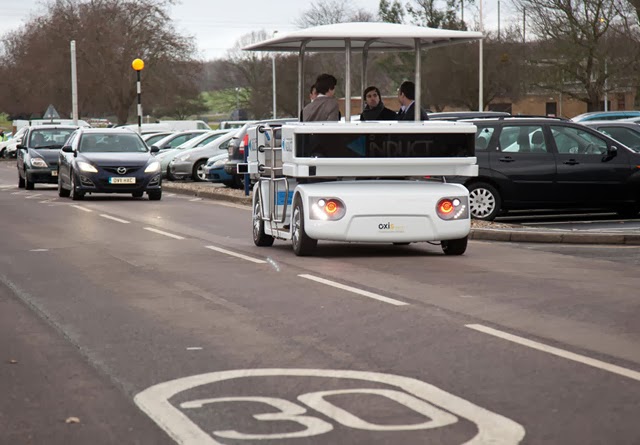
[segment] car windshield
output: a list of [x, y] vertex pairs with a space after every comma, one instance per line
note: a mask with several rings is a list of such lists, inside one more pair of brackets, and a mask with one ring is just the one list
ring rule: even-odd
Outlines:
[[28, 145], [30, 148], [41, 149], [57, 149], [61, 148], [69, 137], [76, 129], [39, 129], [31, 132], [29, 139]]
[[90, 133], [83, 135], [80, 141], [79, 148], [79, 152], [148, 152], [147, 147], [137, 134]]

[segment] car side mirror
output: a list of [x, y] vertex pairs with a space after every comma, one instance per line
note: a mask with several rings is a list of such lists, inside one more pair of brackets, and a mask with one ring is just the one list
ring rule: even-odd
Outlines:
[[154, 145], [153, 144], [150, 148], [150, 152], [153, 153], [158, 153], [160, 150], [160, 148]]
[[16, 148], [19, 150], [23, 150], [27, 148], [23, 145], [21, 144], [17, 144], [19, 145], [16, 145]]
[[618, 148], [615, 146], [609, 146], [607, 150], [607, 156], [609, 157], [613, 157], [617, 155]]
[[69, 145], [64, 145], [61, 150], [66, 153], [73, 153], [73, 148]]

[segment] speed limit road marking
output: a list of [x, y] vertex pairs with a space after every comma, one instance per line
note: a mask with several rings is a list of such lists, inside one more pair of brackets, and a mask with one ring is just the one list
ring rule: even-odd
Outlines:
[[[296, 439], [323, 435], [333, 430], [337, 425], [358, 430], [391, 432], [428, 430], [456, 424], [460, 419], [475, 423], [478, 433], [464, 445], [512, 445], [519, 444], [526, 434], [521, 425], [505, 417], [487, 410], [420, 380], [389, 374], [359, 371], [310, 369], [252, 369], [215, 372], [182, 378], [158, 384], [147, 389], [135, 396], [135, 403], [177, 442], [183, 445], [222, 445], [215, 438], [243, 440]], [[311, 377], [358, 380], [366, 384], [363, 388], [311, 392], [297, 396], [297, 402], [276, 397], [253, 396], [229, 397], [215, 397], [186, 401], [176, 407], [168, 401], [179, 393], [201, 386], [248, 377]], [[218, 430], [207, 433], [189, 418], [187, 413], [205, 406], [248, 401], [265, 405], [262, 412], [253, 416], [257, 421], [296, 423], [300, 426], [296, 431], [266, 434], [253, 434], [234, 429]], [[371, 394], [387, 398], [423, 416], [427, 421], [411, 424], [381, 425], [368, 422], [329, 401], [328, 396], [343, 394]], [[388, 385], [391, 389], [367, 388], [366, 382]], [[323, 419], [313, 413], [323, 414]]]

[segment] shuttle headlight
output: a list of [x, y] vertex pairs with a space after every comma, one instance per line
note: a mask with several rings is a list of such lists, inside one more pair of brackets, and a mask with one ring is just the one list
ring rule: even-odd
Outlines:
[[346, 206], [341, 200], [331, 197], [312, 198], [310, 200], [310, 219], [319, 220], [335, 221], [343, 218], [346, 212]]
[[437, 204], [436, 211], [439, 217], [444, 220], [457, 220], [469, 218], [469, 212], [468, 197], [449, 197], [441, 199]]

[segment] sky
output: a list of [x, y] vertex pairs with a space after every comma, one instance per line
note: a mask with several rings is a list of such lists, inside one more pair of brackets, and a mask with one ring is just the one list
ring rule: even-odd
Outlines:
[[[269, 34], [275, 31], [283, 33], [297, 29], [295, 22], [314, 2], [310, 0], [238, 0], [234, 1], [210, 0], [179, 0], [169, 11], [178, 32], [194, 37], [201, 59], [208, 60], [224, 57], [227, 51], [232, 48], [238, 39], [254, 30], [266, 30]], [[0, 0], [0, 36], [21, 26], [33, 15], [38, 15], [45, 11], [43, 0]], [[485, 29], [496, 29], [497, 23], [497, 0], [483, 0], [483, 12]], [[352, 0], [348, 3], [353, 7], [377, 13], [379, 0]], [[471, 6], [465, 13], [465, 18], [468, 24], [472, 17], [478, 17], [477, 6]], [[509, 8], [502, 0], [501, 13], [506, 18]]]

